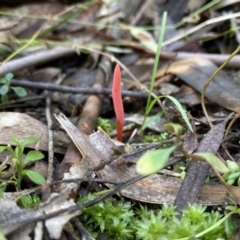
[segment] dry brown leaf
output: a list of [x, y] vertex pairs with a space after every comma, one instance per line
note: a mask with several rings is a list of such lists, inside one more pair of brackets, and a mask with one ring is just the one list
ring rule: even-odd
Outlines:
[[[10, 112], [1, 112], [0, 115], [0, 145], [5, 145], [9, 144], [14, 145], [16, 144], [10, 140], [11, 137], [16, 136], [22, 141], [27, 137], [35, 137], [39, 139], [40, 143], [39, 148], [44, 151], [48, 151], [48, 137], [47, 126], [41, 122], [34, 118], [22, 113]], [[54, 142], [55, 144], [54, 151], [60, 153], [65, 153], [66, 148], [69, 144], [69, 140], [63, 132], [54, 132]], [[35, 148], [36, 144], [31, 144], [27, 147]]]
[[[210, 61], [206, 59], [198, 57], [200, 58], [192, 58], [175, 62], [169, 66], [164, 67], [159, 70], [157, 74], [159, 76], [167, 73], [171, 73], [175, 75], [198, 91], [202, 92], [203, 87], [206, 82], [217, 69], [217, 67]], [[230, 76], [225, 73], [226, 72], [221, 71], [214, 79], [209, 85], [205, 94], [206, 98], [226, 108], [236, 112], [240, 112], [240, 84], [232, 80]]]
[[[5, 16], [3, 19], [4, 22], [8, 22], [14, 20], [19, 20], [19, 24], [11, 29], [11, 33], [16, 37], [23, 38], [29, 38], [39, 30], [47, 20], [43, 20], [45, 18], [39, 19], [40, 16], [48, 16], [48, 19], [51, 19], [51, 16], [55, 15], [61, 11], [63, 11], [65, 6], [61, 4], [45, 3], [35, 3], [33, 4], [26, 4], [9, 10], [12, 14], [12, 16]], [[48, 23], [48, 24], [44, 26], [44, 29], [54, 24], [54, 22]], [[30, 18], [26, 16], [31, 15], [36, 17], [37, 18], [32, 17]]]

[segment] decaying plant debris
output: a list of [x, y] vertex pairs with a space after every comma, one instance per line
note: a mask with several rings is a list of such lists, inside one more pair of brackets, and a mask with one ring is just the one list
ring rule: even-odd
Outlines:
[[[0, 239], [57, 239], [94, 239], [94, 223], [81, 224], [80, 219], [84, 219], [84, 210], [113, 196], [114, 201], [132, 202], [133, 211], [141, 212], [147, 205], [151, 212], [153, 204], [163, 209], [169, 204], [173, 204], [176, 215], [180, 218], [189, 205], [197, 203], [209, 207], [208, 212], [221, 207], [222, 222], [235, 213], [239, 215], [240, 192], [239, 143], [240, 80], [239, 75], [240, 58], [238, 53], [240, 5], [237, 1], [148, 0], [122, 1], [93, 0], [87, 1], [22, 1], [0, 1], [0, 51], [0, 94], [2, 98], [0, 118], [0, 148], [5, 147], [0, 156], [0, 233]], [[137, 169], [138, 160], [150, 152], [161, 149], [168, 149], [173, 146], [169, 159], [160, 170], [150, 175], [140, 175]], [[230, 172], [221, 175], [210, 162], [194, 160], [194, 153], [213, 153]], [[34, 178], [24, 176], [20, 187], [15, 185], [17, 173], [19, 171], [38, 171], [47, 181], [39, 186]], [[110, 235], [114, 239], [143, 239], [160, 239], [160, 235], [135, 234], [125, 225], [126, 235]], [[34, 158], [25, 165], [18, 165], [32, 149], [43, 151], [45, 158], [41, 160]], [[191, 235], [175, 235], [181, 237], [204, 237], [206, 228]], [[110, 132], [97, 127], [98, 117], [109, 119], [102, 122]], [[21, 159], [13, 158], [9, 144], [17, 153], [24, 149]], [[95, 198], [86, 202], [80, 202], [89, 193], [96, 194]], [[37, 138], [39, 142], [28, 144], [23, 142], [30, 137]], [[31, 196], [31, 204], [24, 203], [22, 196]], [[6, 84], [7, 73], [12, 73], [15, 77]], [[21, 97], [21, 92], [19, 87], [26, 88], [27, 96]], [[101, 225], [98, 234], [107, 237]], [[11, 137], [19, 138], [19, 145], [14, 142]], [[162, 236], [167, 239], [166, 229]], [[229, 237], [227, 233], [218, 237]], [[118, 128], [112, 127], [117, 122]], [[236, 237], [236, 230], [231, 236]]]

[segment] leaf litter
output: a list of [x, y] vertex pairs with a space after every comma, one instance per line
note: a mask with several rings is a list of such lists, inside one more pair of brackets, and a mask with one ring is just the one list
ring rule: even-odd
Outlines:
[[[199, 2], [197, 7], [188, 0], [162, 2], [154, 1], [139, 1], [139, 4], [127, 1], [92, 1], [78, 4], [67, 0], [65, 5], [60, 2], [27, 4], [26, 1], [19, 1], [18, 6], [13, 3], [1, 11], [1, 78], [10, 72], [15, 75], [10, 86], [25, 86], [28, 95], [21, 98], [10, 91], [8, 96], [9, 102], [2, 103], [0, 117], [0, 146], [15, 145], [9, 138], [16, 137], [22, 141], [29, 137], [39, 138], [39, 142], [28, 146], [29, 149], [39, 149], [45, 154], [45, 160], [30, 164], [28, 171], [42, 167], [41, 174], [48, 179], [54, 179], [41, 186], [36, 187], [30, 179], [23, 179], [20, 192], [16, 192], [11, 181], [15, 176], [11, 168], [15, 160], [4, 152], [0, 155], [0, 178], [2, 183], [9, 177], [0, 204], [0, 225], [2, 233], [10, 239], [14, 238], [27, 239], [32, 232], [44, 239], [44, 226], [52, 239], [61, 239], [68, 234], [75, 237], [75, 233], [69, 233], [65, 226], [75, 216], [81, 215], [74, 200], [79, 197], [79, 192], [86, 192], [92, 187], [94, 192], [105, 190], [106, 185], [110, 190], [109, 197], [119, 186], [118, 195], [141, 203], [164, 204], [174, 204], [180, 213], [190, 203], [200, 203], [207, 206], [221, 206], [227, 202], [229, 196], [239, 205], [240, 192], [238, 185], [226, 186], [211, 172], [209, 162], [214, 166], [219, 163], [220, 159], [208, 153], [217, 154], [223, 159], [220, 166], [226, 170], [230, 159], [238, 162], [239, 137], [238, 130], [238, 116], [233, 117], [230, 111], [239, 113], [239, 79], [237, 73], [239, 66], [238, 54], [229, 62], [228, 69], [221, 70], [207, 88], [205, 93], [208, 115], [216, 116], [225, 110], [224, 121], [219, 123], [218, 118], [210, 117], [216, 121], [210, 131], [205, 121], [201, 121], [205, 116], [200, 105], [200, 96], [207, 81], [217, 69], [236, 48], [238, 44], [238, 36], [236, 3]], [[113, 70], [116, 65], [122, 68], [122, 83], [116, 87], [122, 92], [125, 115], [125, 124], [122, 135], [119, 130], [117, 134], [119, 142], [115, 140], [114, 131], [108, 134], [96, 127], [97, 117], [101, 116], [117, 122], [113, 109], [114, 94], [111, 94]], [[168, 13], [166, 28], [164, 32], [159, 64], [152, 95], [159, 98], [150, 104], [151, 110], [146, 108], [146, 99], [150, 85], [151, 74], [158, 45], [159, 29], [164, 11]], [[42, 203], [33, 210], [20, 208], [17, 204], [19, 197], [36, 192], [41, 197]], [[166, 134], [164, 123], [180, 124], [183, 129], [183, 135], [178, 131]], [[147, 165], [161, 170], [143, 178], [139, 175]], [[65, 93], [64, 86], [83, 89], [82, 93]], [[153, 138], [158, 139], [156, 143], [145, 143], [143, 138], [147, 135]], [[46, 114], [47, 110], [57, 119], [52, 126]], [[172, 100], [177, 107], [172, 111], [166, 97]], [[55, 84], [58, 88], [57, 92], [50, 88], [48, 84]], [[176, 176], [182, 176], [183, 168], [187, 170], [184, 179]], [[103, 183], [92, 185], [93, 178]], [[135, 167], [142, 158], [141, 169]], [[2, 171], [11, 171], [10, 175], [2, 175]], [[72, 117], [78, 118], [77, 123], [71, 123]], [[96, 94], [96, 90], [111, 90]], [[121, 189], [127, 183], [132, 179], [133, 183]], [[225, 8], [232, 9], [225, 15]], [[52, 172], [50, 161], [55, 168]], [[55, 153], [54, 160], [49, 157]], [[134, 123], [128, 128], [129, 121]], [[180, 11], [185, 6], [186, 12]], [[51, 131], [55, 132], [51, 139]], [[174, 130], [177, 125], [171, 125]], [[226, 139], [226, 132], [230, 135]], [[192, 156], [190, 163], [188, 156]], [[208, 176], [209, 182], [205, 182]]]

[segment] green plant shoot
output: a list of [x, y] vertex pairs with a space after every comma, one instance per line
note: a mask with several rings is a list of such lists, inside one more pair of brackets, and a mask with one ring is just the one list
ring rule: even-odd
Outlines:
[[9, 101], [8, 97], [7, 93], [8, 94], [10, 90], [13, 90], [15, 94], [19, 97], [25, 97], [27, 94], [26, 90], [24, 88], [20, 87], [12, 87], [11, 84], [11, 80], [13, 79], [14, 75], [11, 73], [9, 73], [4, 76], [4, 77], [0, 79], [0, 84], [2, 84], [1, 88], [0, 86], [0, 91], [1, 99], [2, 103], [7, 103]]
[[159, 59], [161, 51], [162, 44], [164, 36], [166, 26], [167, 16], [167, 12], [164, 12], [163, 14], [161, 28], [159, 36], [158, 44], [154, 62], [153, 71], [151, 77], [151, 81], [149, 93], [147, 101], [147, 104], [144, 116], [144, 120], [142, 125], [144, 125], [144, 124], [149, 113], [148, 110], [151, 98], [151, 93], [152, 95], [155, 80], [158, 66], [159, 64]]
[[227, 159], [226, 164], [230, 171], [226, 173], [223, 174], [223, 179], [226, 181], [228, 185], [233, 185], [236, 181], [237, 183], [237, 184], [240, 188], [240, 168], [237, 163], [234, 162], [230, 160], [228, 160]]
[[229, 169], [218, 157], [211, 153], [207, 152], [201, 153], [202, 152], [197, 152], [192, 155], [192, 158], [196, 160], [205, 161], [209, 163], [212, 167], [214, 169], [218, 172], [222, 173], [226, 173], [229, 172]]
[[14, 183], [15, 183], [16, 186], [18, 190], [21, 190], [21, 183], [24, 176], [28, 176], [34, 183], [38, 184], [42, 184], [45, 182], [45, 178], [39, 173], [35, 171], [26, 169], [25, 168], [29, 162], [34, 161], [36, 161], [44, 158], [44, 156], [41, 152], [33, 150], [28, 152], [24, 159], [24, 149], [31, 143], [39, 142], [38, 141], [38, 139], [33, 137], [29, 137], [24, 139], [23, 143], [21, 143], [19, 139], [16, 137], [12, 137], [10, 138], [14, 143], [15, 141], [16, 145], [15, 150], [11, 145], [5, 146], [0, 146], [0, 153], [6, 150], [9, 152], [12, 157], [12, 164], [11, 168], [14, 174], [17, 172], [17, 177]]

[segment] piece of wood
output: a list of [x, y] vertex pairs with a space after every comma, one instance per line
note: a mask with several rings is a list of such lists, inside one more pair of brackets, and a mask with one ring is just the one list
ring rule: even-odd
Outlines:
[[[210, 165], [206, 162], [192, 160], [187, 170], [187, 173], [181, 186], [174, 204], [179, 212], [180, 211], [188, 206], [189, 202], [191, 204], [195, 202], [205, 181], [209, 171]], [[224, 134], [226, 124], [229, 119], [232, 115], [232, 113], [227, 119], [220, 123], [214, 126], [206, 135], [202, 140], [197, 148], [196, 152], [209, 152], [215, 155], [222, 141]]]

